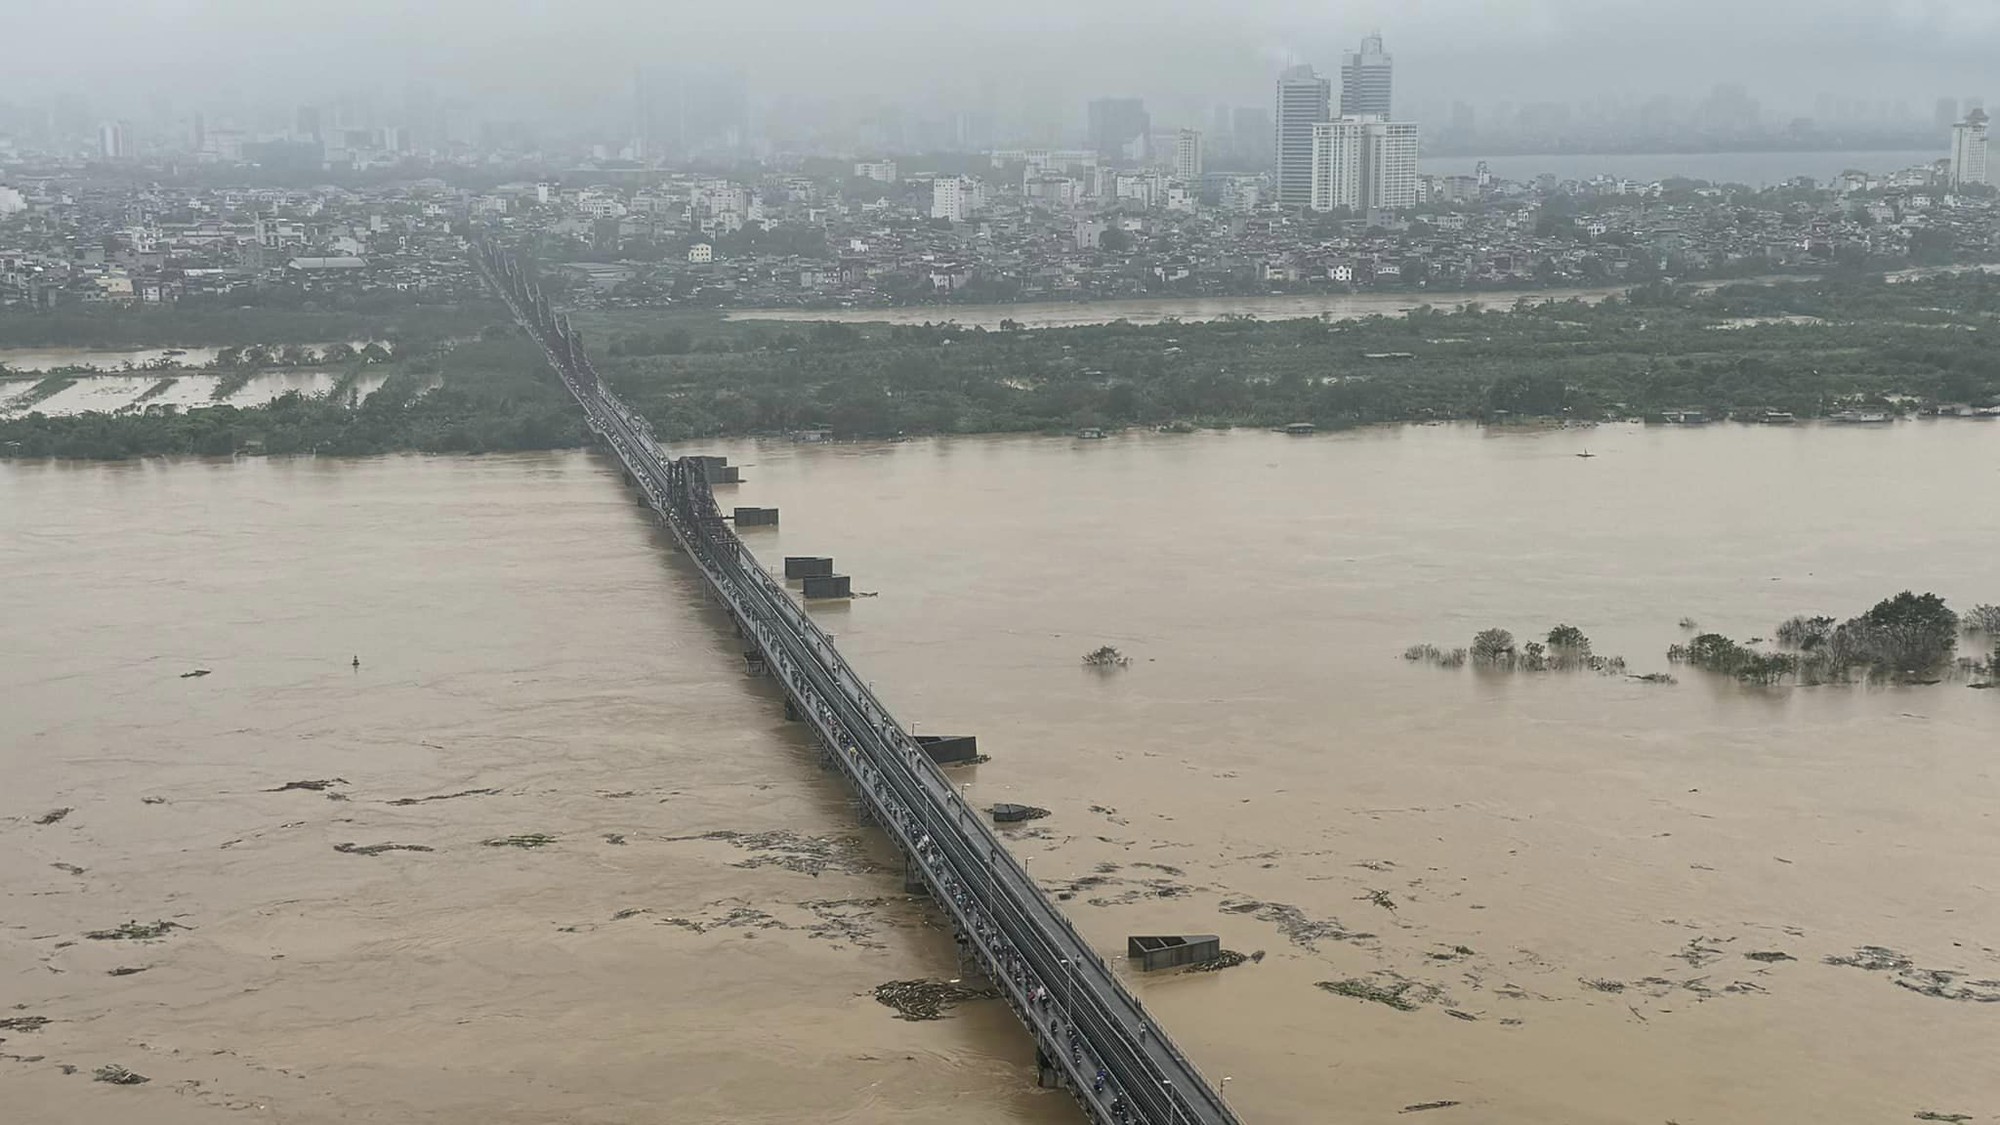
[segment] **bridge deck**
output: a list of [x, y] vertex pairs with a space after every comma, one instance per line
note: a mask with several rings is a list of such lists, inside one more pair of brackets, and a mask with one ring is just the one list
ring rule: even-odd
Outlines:
[[1092, 1121], [1180, 1125], [1235, 1125], [1233, 1114], [985, 823], [839, 654], [830, 640], [725, 524], [698, 466], [668, 457], [645, 421], [630, 411], [599, 378], [567, 320], [554, 314], [533, 283], [510, 257], [489, 248], [479, 254], [482, 269], [581, 405], [593, 430], [615, 455], [789, 694], [801, 718], [812, 726], [828, 759], [849, 778], [872, 819], [884, 827], [955, 926], [963, 954], [976, 961], [998, 986], [1037, 1041], [1042, 1064], [1060, 1073]]

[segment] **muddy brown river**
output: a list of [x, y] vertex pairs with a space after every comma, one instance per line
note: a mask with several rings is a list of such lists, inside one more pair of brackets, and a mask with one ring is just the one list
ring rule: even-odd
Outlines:
[[[761, 557], [830, 553], [868, 597], [815, 610], [899, 716], [928, 733], [976, 733], [991, 761], [956, 774], [975, 802], [1020, 801], [1053, 810], [1007, 837], [1107, 958], [1134, 932], [1211, 932], [1258, 961], [1214, 973], [1130, 975], [1132, 985], [1250, 1125], [1328, 1121], [1695, 1123], [1872, 1122], [2000, 1111], [2000, 693], [1939, 685], [1749, 689], [1665, 662], [1682, 618], [1747, 639], [1795, 613], [1852, 614], [1905, 587], [2000, 603], [2000, 427], [1912, 421], [1884, 429], [1636, 428], [1525, 432], [1414, 426], [1299, 439], [1259, 433], [955, 440], [878, 446], [710, 445], [746, 468], [722, 502], [780, 506], [783, 528], [745, 533]], [[950, 942], [761, 681], [744, 678], [736, 640], [603, 461], [574, 455], [0, 466], [0, 1120], [42, 1123], [1076, 1122], [1066, 1096], [1032, 1087], [1031, 1046], [1000, 1003], [973, 1001], [934, 1022], [904, 1022], [869, 994], [881, 982], [957, 976]], [[1494, 674], [1405, 663], [1408, 644], [1462, 645], [1489, 624], [1529, 637], [1565, 621], [1668, 686], [1588, 673]], [[1133, 658], [1109, 673], [1079, 663], [1101, 643]], [[138, 1086], [92, 1080], [106, 1064], [147, 1076]]]

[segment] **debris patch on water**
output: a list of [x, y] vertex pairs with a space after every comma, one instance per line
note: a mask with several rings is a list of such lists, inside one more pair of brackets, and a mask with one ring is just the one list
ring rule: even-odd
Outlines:
[[[1182, 971], [1186, 973], [1199, 973], [1214, 972], [1238, 966], [1252, 961], [1252, 956], [1237, 951], [1225, 949], [1219, 952], [1217, 956], [1185, 966]], [[1255, 958], [1261, 961], [1262, 951], [1258, 951]]]
[[173, 930], [188, 928], [177, 923], [161, 920], [150, 923], [141, 923], [131, 920], [111, 929], [86, 932], [85, 937], [94, 940], [153, 940], [164, 938]]
[[1337, 995], [1383, 1004], [1400, 1011], [1414, 1011], [1423, 1005], [1443, 999], [1443, 990], [1435, 985], [1409, 979], [1383, 969], [1369, 978], [1350, 978], [1339, 980], [1314, 982], [1317, 987]]
[[1375, 938], [1373, 933], [1347, 930], [1337, 919], [1314, 920], [1295, 905], [1253, 900], [1224, 900], [1218, 906], [1225, 913], [1246, 914], [1274, 925], [1293, 943], [1309, 950], [1316, 950], [1319, 941], [1363, 941]]
[[731, 866], [752, 869], [775, 866], [798, 873], [817, 876], [828, 870], [849, 874], [866, 874], [878, 871], [880, 866], [868, 859], [863, 841], [855, 836], [816, 837], [785, 830], [775, 830], [749, 833], [730, 830], [719, 830], [697, 835], [666, 837], [665, 842], [708, 841], [725, 842], [741, 850], [757, 853]]
[[408, 806], [431, 802], [450, 800], [466, 797], [498, 794], [502, 791], [494, 787], [465, 790], [453, 793], [428, 796], [417, 798], [403, 798], [392, 800], [386, 803], [393, 806]]
[[544, 833], [527, 833], [487, 839], [481, 842], [486, 847], [513, 847], [523, 849], [535, 849], [551, 845], [557, 842], [557, 837]]
[[334, 850], [341, 853], [368, 856], [376, 856], [389, 852], [401, 851], [431, 853], [433, 848], [424, 845], [389, 843], [362, 845], [349, 842], [334, 845]]
[[298, 790], [318, 792], [324, 791], [335, 785], [349, 785], [345, 778], [326, 779], [297, 780], [263, 791], [272, 793]]
[[897, 1018], [911, 1021], [940, 1020], [948, 1008], [971, 1001], [996, 999], [1001, 995], [997, 988], [974, 988], [955, 983], [921, 980], [888, 981], [872, 990], [877, 1002], [897, 1010]]

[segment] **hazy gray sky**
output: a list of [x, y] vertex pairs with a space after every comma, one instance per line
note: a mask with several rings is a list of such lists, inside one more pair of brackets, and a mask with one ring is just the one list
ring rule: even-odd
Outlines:
[[1716, 81], [1741, 81], [1774, 109], [1808, 108], [1819, 91], [1909, 102], [1919, 110], [1937, 95], [1983, 94], [2000, 58], [2000, 0], [1135, 0], [1004, 0], [949, 6], [903, 0], [764, 0], [760, 4], [663, 0], [0, 0], [0, 100], [25, 101], [55, 89], [94, 93], [107, 103], [164, 94], [183, 106], [231, 92], [284, 104], [362, 89], [396, 100], [410, 78], [431, 79], [442, 92], [475, 97], [500, 112], [615, 107], [627, 95], [635, 63], [686, 60], [743, 67], [757, 97], [834, 95], [913, 101], [972, 97], [983, 85], [1004, 97], [1068, 105], [1100, 92], [1142, 94], [1168, 114], [1223, 100], [1262, 103], [1275, 70], [1292, 58], [1335, 69], [1340, 48], [1379, 27], [1398, 62], [1398, 99], [1514, 100], [1701, 91]]

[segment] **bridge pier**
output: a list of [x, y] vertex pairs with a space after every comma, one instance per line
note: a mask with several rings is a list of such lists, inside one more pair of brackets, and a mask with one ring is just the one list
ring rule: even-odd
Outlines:
[[929, 894], [929, 888], [923, 877], [922, 864], [913, 857], [905, 855], [904, 859], [903, 888], [906, 894]]
[[1038, 1041], [1036, 1055], [1036, 1061], [1038, 1072], [1038, 1087], [1049, 1089], [1066, 1089], [1070, 1086], [1065, 1072], [1046, 1052]]

